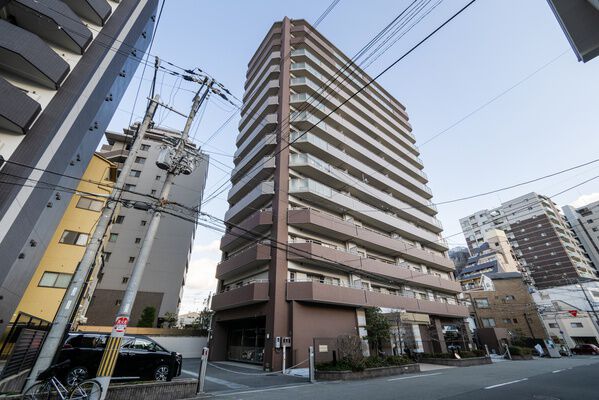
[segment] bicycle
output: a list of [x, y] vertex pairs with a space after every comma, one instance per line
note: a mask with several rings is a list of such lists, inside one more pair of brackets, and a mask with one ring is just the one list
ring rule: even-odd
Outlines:
[[101, 385], [95, 380], [85, 380], [76, 384], [69, 388], [65, 387], [62, 383], [56, 376], [60, 371], [66, 369], [70, 363], [68, 359], [65, 361], [54, 365], [39, 374], [37, 378], [39, 381], [29, 388], [23, 395], [23, 400], [99, 400], [102, 392]]

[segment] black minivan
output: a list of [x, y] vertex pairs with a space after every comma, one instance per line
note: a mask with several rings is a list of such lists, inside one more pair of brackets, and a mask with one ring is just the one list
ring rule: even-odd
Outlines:
[[[115, 379], [132, 380], [145, 380], [170, 381], [174, 377], [179, 376], [181, 372], [182, 359], [181, 354], [174, 352], [169, 352], [153, 340], [145, 336], [139, 335], [128, 335], [123, 338], [122, 346], [118, 357], [113, 376]], [[109, 334], [101, 333], [94, 333], [72, 332], [68, 336], [59, 355], [58, 362], [69, 360], [69, 367], [62, 378], [67, 384], [72, 385], [79, 381], [90, 378], [95, 377]]]

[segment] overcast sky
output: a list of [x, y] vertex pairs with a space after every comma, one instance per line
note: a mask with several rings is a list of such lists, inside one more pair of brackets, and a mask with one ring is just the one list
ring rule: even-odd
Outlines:
[[[599, 92], [599, 59], [583, 64], [578, 62], [545, 0], [478, 0], [473, 6], [380, 78], [379, 82], [406, 106], [418, 145], [443, 132], [420, 148], [436, 203], [491, 190], [538, 177], [598, 158], [599, 145], [597, 99]], [[198, 67], [208, 72], [232, 91], [238, 98], [242, 97], [247, 63], [273, 22], [285, 16], [315, 22], [330, 1], [229, 1], [167, 0], [151, 54], [186, 68]], [[350, 56], [354, 54], [409, 4], [412, 0], [342, 0], [317, 28], [341, 50]], [[599, 174], [599, 162], [565, 174], [497, 194], [439, 206], [439, 217], [452, 246], [463, 244], [464, 238], [459, 233], [459, 218], [481, 209], [495, 207], [501, 202], [531, 191], [551, 195]], [[215, 287], [214, 270], [220, 256], [219, 245], [220, 233], [199, 227], [181, 312], [201, 308], [203, 298]], [[467, 0], [445, 0], [398, 42], [366, 69], [373, 77], [465, 4]], [[239, 114], [203, 148], [213, 160], [209, 173], [206, 196], [228, 178], [235, 146]], [[152, 71], [146, 69], [138, 101], [134, 101], [143, 71], [140, 67], [109, 128], [119, 130], [143, 114]], [[212, 97], [193, 132], [196, 141], [203, 142], [235, 111], [234, 107]], [[157, 89], [164, 101], [183, 111], [189, 108], [194, 86], [169, 75], [159, 74]], [[599, 199], [599, 183], [597, 179], [555, 198], [558, 205]], [[228, 207], [225, 192], [205, 206], [204, 211], [222, 218]], [[165, 125], [181, 128], [184, 121], [171, 113], [159, 113], [157, 121]]]

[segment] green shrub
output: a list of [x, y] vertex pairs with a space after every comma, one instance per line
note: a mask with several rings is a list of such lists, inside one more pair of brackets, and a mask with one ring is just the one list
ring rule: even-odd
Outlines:
[[514, 346], [509, 346], [509, 351], [511, 355], [521, 356], [525, 356], [532, 355], [532, 349], [524, 347]]
[[344, 358], [336, 362], [320, 363], [316, 365], [316, 369], [320, 371], [350, 371], [357, 372], [369, 368], [374, 368], [403, 365], [412, 363], [412, 360], [403, 356], [390, 356], [384, 357], [372, 356], [370, 357], [366, 357], [360, 360], [352, 360], [348, 358]]

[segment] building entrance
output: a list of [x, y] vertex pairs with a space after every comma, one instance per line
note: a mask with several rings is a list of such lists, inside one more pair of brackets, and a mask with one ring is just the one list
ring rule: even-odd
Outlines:
[[263, 364], [265, 336], [265, 318], [259, 318], [239, 321], [230, 326], [228, 335], [227, 356], [227, 360], [245, 362], [259, 364]]

